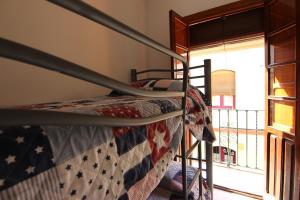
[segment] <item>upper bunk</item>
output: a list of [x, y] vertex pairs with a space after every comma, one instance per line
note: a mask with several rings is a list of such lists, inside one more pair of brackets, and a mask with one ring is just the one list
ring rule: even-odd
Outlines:
[[[182, 62], [183, 66], [182, 91], [169, 91], [165, 92], [157, 91], [150, 91], [132, 87], [126, 84], [108, 77], [79, 65], [58, 57], [27, 46], [15, 42], [0, 38], [0, 56], [30, 64], [46, 69], [54, 71], [82, 80], [101, 86], [121, 91], [127, 94], [149, 97], [182, 97], [182, 105], [186, 104], [186, 92], [188, 85], [188, 73], [189, 69], [187, 61], [183, 56], [179, 55], [171, 50], [148, 37], [102, 12], [82, 1], [75, 1], [67, 0], [65, 1], [53, 0], [48, 1], [69, 10], [97, 23], [105, 26], [111, 29], [172, 57]], [[96, 125], [128, 125], [128, 122], [123, 119], [99, 117], [89, 115], [57, 112], [45, 111], [35, 111], [7, 109], [0, 109], [1, 125], [17, 124], [21, 125], [28, 124], [39, 124], [48, 122], [62, 124], [93, 123]], [[175, 112], [168, 113], [167, 115], [156, 116], [156, 120], [152, 117], [138, 121], [145, 124], [184, 114], [185, 110], [183, 106], [182, 109]], [[134, 119], [131, 124], [134, 125]]]

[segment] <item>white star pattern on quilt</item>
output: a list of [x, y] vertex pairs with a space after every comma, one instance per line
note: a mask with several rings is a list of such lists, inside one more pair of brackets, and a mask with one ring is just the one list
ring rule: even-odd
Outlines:
[[29, 174], [34, 173], [35, 167], [31, 166], [29, 166], [25, 171]]
[[0, 187], [4, 186], [4, 179], [0, 179]]
[[61, 191], [66, 198], [89, 199], [117, 199], [122, 193], [124, 189], [123, 182], [123, 167], [128, 164], [125, 159], [123, 164], [119, 164], [116, 142], [113, 140], [107, 143], [104, 143], [76, 157], [60, 165], [58, 170], [61, 177], [60, 182], [60, 187]]
[[[18, 166], [18, 173], [3, 173], [20, 175], [20, 180], [10, 181], [13, 177], [0, 177], [4, 185], [0, 187], [1, 193], [4, 188], [13, 195], [19, 196], [18, 191], [25, 186], [25, 192], [31, 199], [38, 198], [44, 199], [44, 195], [49, 195], [48, 199], [117, 199], [122, 196], [120, 199], [145, 199], [147, 194], [140, 190], [140, 186], [150, 190], [153, 186], [158, 184], [160, 179], [164, 174], [173, 155], [178, 142], [171, 142], [182, 121], [181, 117], [138, 127], [121, 127], [98, 130], [104, 133], [104, 137], [93, 134], [99, 131], [93, 129], [83, 130], [84, 132], [88, 131], [88, 137], [81, 137], [81, 132], [76, 132], [77, 138], [73, 139], [67, 136], [56, 138], [57, 129], [70, 133], [69, 129], [46, 126], [32, 126], [4, 129], [0, 138], [8, 138], [12, 145], [8, 146], [13, 150], [4, 152], [1, 161], [8, 170]], [[107, 109], [101, 104], [96, 106], [91, 112], [110, 116], [114, 115], [126, 118], [147, 117], [163, 113], [173, 109], [167, 101], [138, 98], [138, 102], [136, 104], [133, 97], [126, 97], [120, 105], [117, 100], [106, 100], [111, 110]], [[56, 103], [47, 106], [52, 109], [65, 109], [60, 105]], [[14, 156], [14, 163], [7, 165], [6, 159], [9, 155]], [[180, 108], [181, 99], [174, 99], [175, 110]], [[66, 109], [74, 106], [66, 103]], [[31, 133], [37, 135], [32, 140]], [[91, 106], [82, 101], [84, 106]], [[131, 145], [126, 144], [128, 138]], [[14, 133], [7, 137], [10, 131]], [[124, 107], [127, 103], [131, 107]], [[44, 137], [45, 133], [51, 137]], [[134, 195], [140, 191], [141, 195]], [[10, 187], [15, 189], [12, 193]], [[114, 101], [119, 104], [114, 105]], [[80, 110], [82, 105], [78, 105]], [[11, 184], [19, 184], [15, 186]], [[79, 101], [74, 103], [79, 104]]]
[[157, 145], [157, 149], [161, 149], [162, 147], [166, 146], [164, 139], [165, 133], [166, 132], [159, 132], [156, 128], [155, 133], [155, 138], [154, 136], [153, 140]]
[[16, 162], [16, 156], [12, 155], [10, 155], [5, 159], [8, 165], [9, 164]]
[[43, 147], [41, 146], [37, 146], [35, 149], [36, 153], [39, 154], [43, 152]]
[[24, 137], [20, 137], [20, 136], [16, 138], [16, 142], [19, 143], [17, 144], [24, 143]]
[[23, 127], [24, 129], [28, 129], [32, 126], [26, 125], [24, 125]]

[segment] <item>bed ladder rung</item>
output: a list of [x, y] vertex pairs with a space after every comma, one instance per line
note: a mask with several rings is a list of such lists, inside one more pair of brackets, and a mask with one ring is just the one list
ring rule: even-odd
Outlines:
[[202, 169], [197, 169], [197, 171], [194, 176], [192, 180], [192, 181], [188, 187], [187, 192], [188, 190], [188, 194], [190, 192], [198, 177], [199, 179], [200, 177], [200, 176]]
[[193, 145], [189, 148], [191, 149], [187, 149], [189, 150], [186, 152], [186, 158], [189, 158], [191, 155], [193, 151], [198, 145], [200, 142], [198, 139], [194, 144], [193, 142]]

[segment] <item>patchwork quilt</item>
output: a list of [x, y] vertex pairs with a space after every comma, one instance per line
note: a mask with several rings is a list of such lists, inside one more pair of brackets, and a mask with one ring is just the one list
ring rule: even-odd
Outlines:
[[[181, 141], [182, 133], [182, 118], [179, 116], [155, 123], [134, 127], [110, 127], [88, 126], [22, 126], [0, 127], [0, 199], [115, 199], [146, 199], [160, 181], [173, 158]], [[106, 96], [96, 98], [31, 105], [19, 108], [26, 109], [34, 109], [82, 113], [127, 118], [141, 118], [179, 110], [181, 106], [181, 98], [149, 98], [130, 96], [124, 96], [110, 97]], [[187, 102], [188, 114], [185, 120], [201, 140], [203, 130], [208, 132], [212, 130], [208, 113], [201, 97], [198, 93], [196, 98], [192, 94]]]

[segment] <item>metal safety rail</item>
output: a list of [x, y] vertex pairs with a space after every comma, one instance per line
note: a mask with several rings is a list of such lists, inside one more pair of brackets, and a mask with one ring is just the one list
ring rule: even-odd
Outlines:
[[[48, 111], [9, 109], [0, 109], [0, 126], [15, 125], [43, 124], [52, 125], [90, 125], [113, 126], [132, 126], [143, 125], [159, 121], [178, 116], [181, 116], [184, 122], [186, 112], [185, 108], [186, 102], [186, 91], [188, 83], [188, 76], [189, 70], [187, 60], [166, 47], [137, 31], [111, 17], [82, 1], [76, 0], [48, 0], [48, 1], [93, 21], [109, 28], [148, 46], [181, 61], [183, 65], [183, 87], [181, 92], [170, 92], [148, 91], [134, 88], [126, 84], [113, 79], [66, 60], [39, 50], [15, 42], [0, 38], [0, 56], [33, 65], [42, 68], [55, 71], [63, 74], [101, 86], [121, 91], [128, 94], [151, 97], [182, 97], [182, 109], [165, 114], [139, 119], [123, 119], [84, 114]], [[182, 178], [184, 194], [184, 199], [187, 199], [186, 166], [186, 162], [182, 161], [183, 174]], [[181, 145], [182, 149], [185, 149], [185, 137], [182, 138]], [[187, 156], [183, 150], [182, 157], [184, 158]], [[185, 132], [185, 123], [183, 123], [183, 132]]]
[[[217, 136], [217, 140], [214, 144], [214, 161], [225, 164], [229, 167], [232, 165], [237, 166], [244, 168], [248, 168], [260, 170], [263, 170], [263, 154], [259, 154], [259, 149], [263, 149], [264, 134], [264, 130], [263, 123], [259, 123], [264, 117], [264, 110], [249, 110], [218, 108], [213, 108], [213, 121], [217, 123], [214, 124], [215, 132]], [[245, 149], [240, 152], [239, 147], [243, 143]]]

